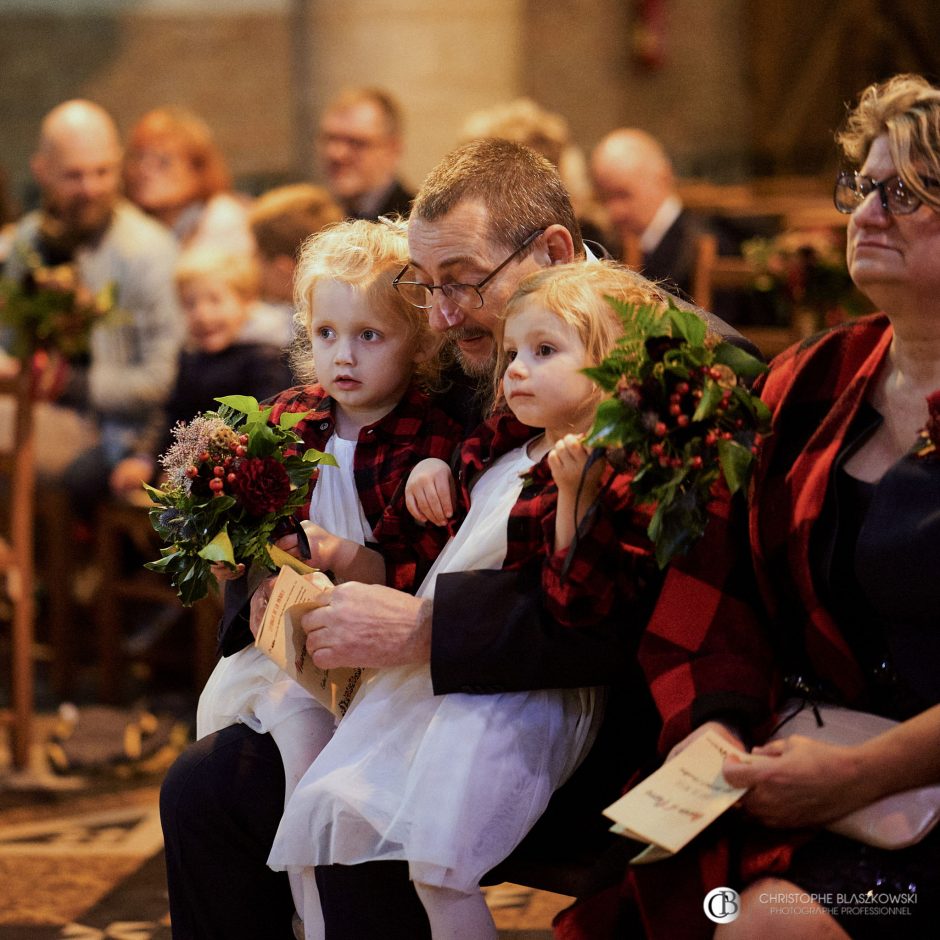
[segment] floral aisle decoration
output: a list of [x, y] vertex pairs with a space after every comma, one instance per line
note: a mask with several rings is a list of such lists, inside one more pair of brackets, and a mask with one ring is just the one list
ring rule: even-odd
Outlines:
[[610, 355], [597, 366], [584, 371], [610, 396], [601, 402], [586, 440], [589, 446], [604, 449], [611, 465], [632, 475], [631, 488], [638, 503], [655, 507], [648, 529], [658, 565], [663, 568], [674, 556], [684, 554], [705, 530], [707, 506], [720, 479], [733, 494], [745, 486], [761, 439], [769, 431], [770, 415], [766, 405], [749, 390], [749, 384], [766, 369], [763, 363], [742, 349], [708, 335], [704, 321], [691, 312], [674, 308], [625, 305], [607, 298], [625, 323], [625, 332]]
[[97, 292], [93, 292], [81, 282], [76, 264], [72, 262], [49, 266], [42, 262], [39, 251], [17, 244], [13, 249], [25, 270], [20, 278], [0, 277], [0, 327], [6, 334], [4, 344], [12, 355], [24, 362], [39, 352], [46, 358], [53, 358], [68, 362], [78, 361], [88, 354], [92, 327], [106, 318], [118, 316], [116, 284], [110, 282]]
[[276, 424], [269, 421], [272, 408], [262, 408], [254, 397], [235, 395], [216, 399], [220, 409], [203, 413], [173, 428], [174, 442], [160, 459], [167, 479], [161, 489], [144, 484], [153, 504], [150, 513], [151, 523], [165, 544], [159, 560], [148, 563], [146, 568], [168, 574], [183, 604], [189, 606], [217, 587], [212, 567], [220, 564], [233, 570], [244, 564], [252, 578], [258, 571], [273, 572], [289, 559], [270, 542], [290, 529], [291, 517], [307, 500], [312, 472], [317, 466], [337, 464], [332, 456], [311, 448], [305, 449], [295, 427], [307, 414], [284, 412]]
[[778, 321], [790, 324], [795, 319], [802, 332], [810, 333], [870, 310], [870, 306], [851, 280], [846, 263], [844, 231], [824, 227], [788, 230], [772, 238], [754, 238], [742, 243], [742, 254], [754, 273], [755, 290], [771, 295]]

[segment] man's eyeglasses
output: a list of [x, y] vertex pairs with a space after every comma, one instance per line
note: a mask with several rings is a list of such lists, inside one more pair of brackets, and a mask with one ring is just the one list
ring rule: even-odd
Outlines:
[[[879, 181], [853, 172], [842, 172], [837, 176], [833, 196], [836, 209], [841, 213], [850, 214], [873, 192], [877, 189], [882, 208], [892, 215], [899, 216], [913, 213], [923, 204], [922, 199], [906, 186], [901, 178], [896, 175]], [[940, 188], [938, 181], [928, 177], [921, 177], [921, 182], [925, 188]]]
[[488, 284], [512, 261], [541, 235], [546, 231], [544, 227], [532, 232], [506, 259], [475, 285], [456, 283], [449, 283], [438, 285], [402, 280], [411, 265], [406, 265], [393, 280], [393, 286], [407, 302], [420, 309], [430, 309], [433, 305], [433, 291], [438, 290], [454, 304], [464, 310], [473, 310], [481, 308], [484, 303], [482, 292]]
[[371, 149], [383, 146], [388, 141], [385, 137], [368, 138], [332, 133], [322, 132], [317, 138], [319, 146], [323, 149], [334, 146], [342, 146], [357, 153], [361, 153]]

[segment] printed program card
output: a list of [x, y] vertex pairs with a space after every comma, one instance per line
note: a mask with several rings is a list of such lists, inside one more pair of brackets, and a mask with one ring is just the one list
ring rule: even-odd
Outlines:
[[[276, 663], [318, 701], [339, 717], [344, 714], [360, 684], [362, 670], [357, 668], [321, 669], [315, 666], [306, 649], [306, 635], [299, 623], [302, 614], [317, 607], [321, 588], [307, 580], [290, 567], [286, 566], [281, 568], [269, 599], [254, 645]], [[322, 587], [331, 584], [324, 574], [319, 576], [323, 578]]]
[[613, 831], [638, 841], [651, 843], [650, 847], [632, 860], [635, 864], [656, 861], [677, 852], [740, 798], [746, 789], [731, 787], [721, 773], [723, 760], [731, 753], [746, 761], [747, 755], [713, 731], [709, 731], [603, 811], [614, 822]]

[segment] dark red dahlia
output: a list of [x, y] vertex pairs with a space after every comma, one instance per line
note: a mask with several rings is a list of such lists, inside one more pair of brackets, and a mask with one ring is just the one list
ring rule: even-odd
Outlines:
[[285, 504], [290, 494], [290, 482], [287, 472], [281, 463], [271, 457], [242, 459], [237, 465], [236, 478], [233, 488], [238, 499], [247, 513], [255, 517], [261, 517], [278, 510]]

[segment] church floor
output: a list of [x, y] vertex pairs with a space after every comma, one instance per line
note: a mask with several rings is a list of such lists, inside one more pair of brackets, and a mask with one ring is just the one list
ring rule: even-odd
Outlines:
[[[157, 806], [160, 778], [176, 752], [170, 743], [132, 765], [112, 767], [108, 772], [51, 774], [44, 745], [55, 731], [57, 718], [40, 714], [36, 727], [33, 765], [27, 774], [15, 774], [9, 767], [5, 736], [0, 736], [0, 940], [170, 940], [160, 827]], [[485, 890], [502, 940], [551, 940], [551, 918], [571, 899], [504, 883]]]

